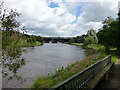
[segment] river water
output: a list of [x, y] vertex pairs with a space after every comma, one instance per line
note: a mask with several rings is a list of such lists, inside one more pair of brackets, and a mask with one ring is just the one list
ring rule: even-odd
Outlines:
[[3, 78], [3, 88], [26, 88], [30, 86], [38, 76], [48, 75], [49, 72], [51, 74], [55, 72], [55, 70], [61, 68], [63, 66], [65, 67], [70, 64], [78, 60], [81, 60], [85, 58], [86, 56], [86, 55], [85, 51], [81, 48], [77, 46], [65, 44], [58, 43], [60, 44], [55, 44], [45, 43], [45, 44], [41, 46], [29, 47], [25, 48], [28, 53], [25, 53], [21, 56], [27, 59], [25, 60], [29, 61], [28, 62], [18, 70], [18, 74], [22, 77], [23, 80], [22, 81], [20, 80], [15, 79], [15, 78], [11, 80], [6, 80], [8, 79]]

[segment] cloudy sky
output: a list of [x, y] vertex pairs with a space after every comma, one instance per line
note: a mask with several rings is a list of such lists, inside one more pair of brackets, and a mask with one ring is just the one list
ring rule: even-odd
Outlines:
[[82, 2], [79, 0], [2, 0], [5, 2], [5, 6], [9, 8], [16, 9], [17, 9], [18, 12], [22, 13], [19, 19], [22, 25], [26, 27], [28, 35], [29, 34], [44, 36], [58, 36], [71, 37], [81, 35], [85, 33], [90, 29], [92, 28], [97, 30], [99, 28], [102, 26], [101, 21], [106, 18], [106, 17], [111, 16], [116, 19], [118, 10], [118, 5], [117, 0], [111, 0], [114, 2], [95, 2], [95, 0], [90, 2], [87, 2], [87, 0], [83, 2]]

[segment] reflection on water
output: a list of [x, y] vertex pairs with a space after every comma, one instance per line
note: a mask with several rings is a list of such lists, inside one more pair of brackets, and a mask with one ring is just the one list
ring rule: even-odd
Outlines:
[[29, 61], [26, 64], [26, 65], [19, 69], [18, 74], [22, 76], [23, 80], [26, 80], [22, 83], [19, 81], [15, 79], [14, 79], [10, 81], [5, 80], [7, 79], [3, 79], [3, 87], [18, 87], [20, 88], [29, 87], [36, 78], [41, 75], [47, 75], [49, 71], [49, 73], [52, 73], [50, 74], [54, 73], [56, 69], [61, 68], [63, 66], [65, 67], [71, 63], [75, 61], [80, 60], [86, 57], [86, 55], [84, 51], [84, 50], [79, 47], [71, 45], [63, 44], [51, 44], [47, 43], [42, 46], [31, 47], [27, 47], [26, 49], [28, 53], [23, 54], [22, 57], [26, 58]]

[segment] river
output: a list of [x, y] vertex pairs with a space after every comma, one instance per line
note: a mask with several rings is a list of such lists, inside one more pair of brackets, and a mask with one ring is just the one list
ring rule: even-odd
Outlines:
[[65, 67], [70, 64], [78, 60], [81, 60], [85, 58], [86, 57], [86, 53], [85, 53], [84, 49], [81, 48], [77, 46], [65, 44], [58, 43], [56, 44], [45, 43], [44, 45], [40, 46], [31, 47], [27, 47], [25, 48], [27, 52], [22, 55], [22, 57], [26, 58], [26, 59], [28, 62], [18, 70], [18, 74], [22, 77], [23, 80], [22, 81], [20, 80], [15, 79], [15, 78], [11, 80], [6, 80], [8, 79], [3, 78], [3, 84], [3, 88], [26, 88], [30, 86], [38, 76], [43, 76], [48, 75], [49, 72], [51, 74], [55, 72], [55, 70], [61, 68], [63, 66]]

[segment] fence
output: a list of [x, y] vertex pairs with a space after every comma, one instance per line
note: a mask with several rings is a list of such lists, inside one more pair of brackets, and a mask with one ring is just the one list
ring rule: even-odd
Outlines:
[[94, 78], [95, 73], [96, 74], [107, 65], [111, 62], [111, 56], [107, 56], [107, 57], [90, 66], [84, 70], [76, 74], [62, 82], [51, 88], [59, 90], [57, 89], [59, 89], [63, 90], [61, 89], [66, 89], [75, 88], [73, 89], [81, 88], [86, 82], [92, 78]]

